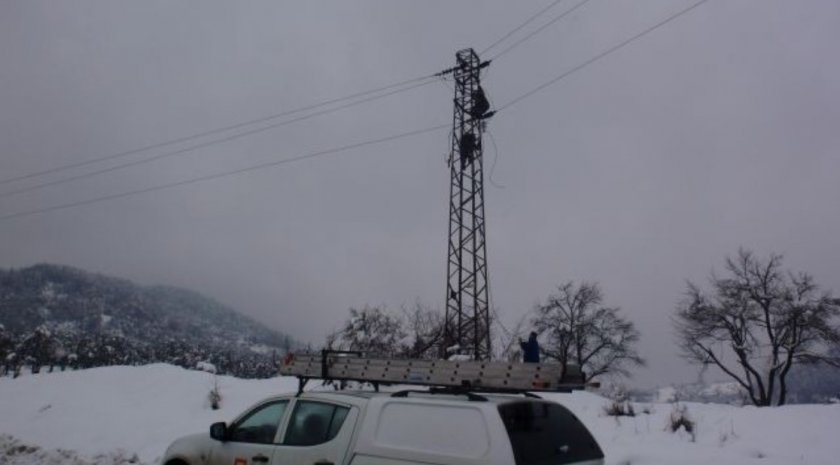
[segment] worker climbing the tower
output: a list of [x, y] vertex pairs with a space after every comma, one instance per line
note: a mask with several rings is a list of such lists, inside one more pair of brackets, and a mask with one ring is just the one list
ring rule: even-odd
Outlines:
[[475, 157], [476, 143], [476, 138], [473, 134], [467, 133], [462, 136], [459, 146], [460, 151], [461, 169], [464, 170], [468, 164], [472, 163]]
[[520, 345], [523, 352], [523, 361], [526, 363], [540, 363], [540, 348], [537, 339], [537, 333], [532, 331], [527, 342], [520, 339]]
[[490, 110], [490, 104], [482, 87], [478, 86], [471, 94], [473, 101], [473, 105], [470, 111], [471, 117], [478, 120], [486, 117], [486, 113]]

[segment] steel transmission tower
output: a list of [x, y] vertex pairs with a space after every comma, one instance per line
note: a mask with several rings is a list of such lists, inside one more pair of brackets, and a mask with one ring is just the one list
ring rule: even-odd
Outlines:
[[476, 360], [488, 360], [491, 356], [491, 348], [484, 205], [482, 132], [486, 121], [493, 113], [489, 111], [489, 103], [480, 84], [480, 70], [490, 64], [481, 60], [472, 48], [456, 52], [456, 66], [440, 74], [453, 74], [455, 86], [453, 128], [449, 164], [451, 176], [450, 191], [446, 308], [444, 334], [444, 358], [456, 353], [470, 356]]

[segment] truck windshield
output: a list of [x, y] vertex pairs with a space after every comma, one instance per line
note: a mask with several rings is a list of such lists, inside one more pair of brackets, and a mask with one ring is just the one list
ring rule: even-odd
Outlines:
[[545, 402], [524, 401], [499, 405], [499, 410], [511, 442], [517, 465], [555, 465], [602, 459], [604, 455], [594, 438], [582, 423], [567, 409], [561, 405]]

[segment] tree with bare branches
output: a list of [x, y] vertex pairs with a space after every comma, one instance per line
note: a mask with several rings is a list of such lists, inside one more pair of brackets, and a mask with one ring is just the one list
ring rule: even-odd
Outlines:
[[405, 323], [405, 328], [409, 341], [405, 349], [404, 355], [408, 358], [425, 359], [436, 359], [442, 351], [444, 328], [444, 317], [440, 311], [425, 306], [419, 300], [411, 307], [403, 307], [403, 316]]
[[392, 357], [398, 356], [406, 350], [406, 336], [402, 319], [398, 316], [393, 315], [379, 307], [366, 306], [361, 309], [349, 308], [350, 316], [345, 322], [341, 330], [328, 335], [326, 347], [332, 349], [358, 351], [373, 355]]
[[821, 291], [810, 274], [786, 272], [782, 268], [782, 255], [772, 254], [764, 261], [745, 249], [739, 249], [737, 257], [726, 259], [726, 277], [711, 276], [712, 293], [705, 293], [691, 281], [687, 285], [686, 299], [677, 308], [674, 323], [684, 358], [695, 363], [717, 366], [743, 388], [755, 406], [785, 405], [788, 392], [787, 377], [795, 364], [825, 363], [840, 367], [840, 358], [829, 351], [840, 343], [840, 329], [836, 326], [840, 313], [840, 301]]
[[563, 364], [573, 363], [579, 365], [589, 379], [608, 374], [629, 375], [628, 366], [642, 366], [646, 363], [635, 350], [634, 345], [639, 339], [639, 333], [631, 322], [620, 316], [618, 307], [609, 307], [602, 305], [603, 294], [598, 284], [585, 282], [577, 286], [572, 280], [559, 286], [556, 293], [550, 295], [545, 302], [535, 307], [536, 315], [533, 319], [532, 324], [536, 332], [540, 335], [542, 354], [546, 358], [556, 360]]
[[515, 362], [522, 361], [523, 356], [523, 352], [520, 344], [524, 337], [527, 337], [527, 326], [529, 314], [525, 312], [510, 330], [505, 327], [497, 320], [497, 324], [501, 330], [499, 332], [493, 345], [498, 351], [497, 359], [505, 360], [511, 362]]
[[350, 315], [340, 330], [327, 335], [326, 347], [332, 349], [360, 351], [372, 355], [407, 358], [433, 359], [439, 355], [443, 341], [443, 315], [437, 310], [427, 307], [418, 301], [411, 307], [403, 307], [402, 313], [394, 313], [383, 307], [366, 306], [360, 309], [349, 308]]

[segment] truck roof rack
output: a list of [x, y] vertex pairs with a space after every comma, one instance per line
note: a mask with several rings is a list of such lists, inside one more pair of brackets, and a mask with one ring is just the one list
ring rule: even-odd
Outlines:
[[320, 379], [334, 381], [354, 381], [371, 383], [377, 391], [380, 384], [418, 385], [460, 389], [461, 391], [519, 393], [532, 391], [555, 392], [567, 392], [585, 388], [584, 375], [577, 366], [546, 363], [527, 363], [496, 361], [465, 361], [401, 359], [366, 357], [364, 353], [356, 351], [345, 351], [325, 350], [318, 353], [290, 353], [286, 355], [280, 368], [280, 375], [299, 377], [299, 395], [309, 379]]
[[399, 398], [407, 397], [411, 394], [442, 394], [461, 395], [466, 396], [469, 401], [480, 402], [485, 402], [489, 400], [485, 397], [473, 392], [455, 388], [432, 388], [428, 390], [418, 390], [410, 389], [398, 391], [391, 394], [390, 397]]
[[398, 391], [391, 393], [391, 397], [406, 397], [410, 394], [414, 393], [421, 394], [439, 394], [460, 395], [467, 396], [470, 401], [486, 401], [489, 399], [479, 394], [517, 394], [529, 398], [538, 399], [542, 399], [542, 397], [530, 391], [508, 390], [486, 389], [466, 389], [458, 387], [431, 387], [427, 390], [413, 389], [409, 389]]

